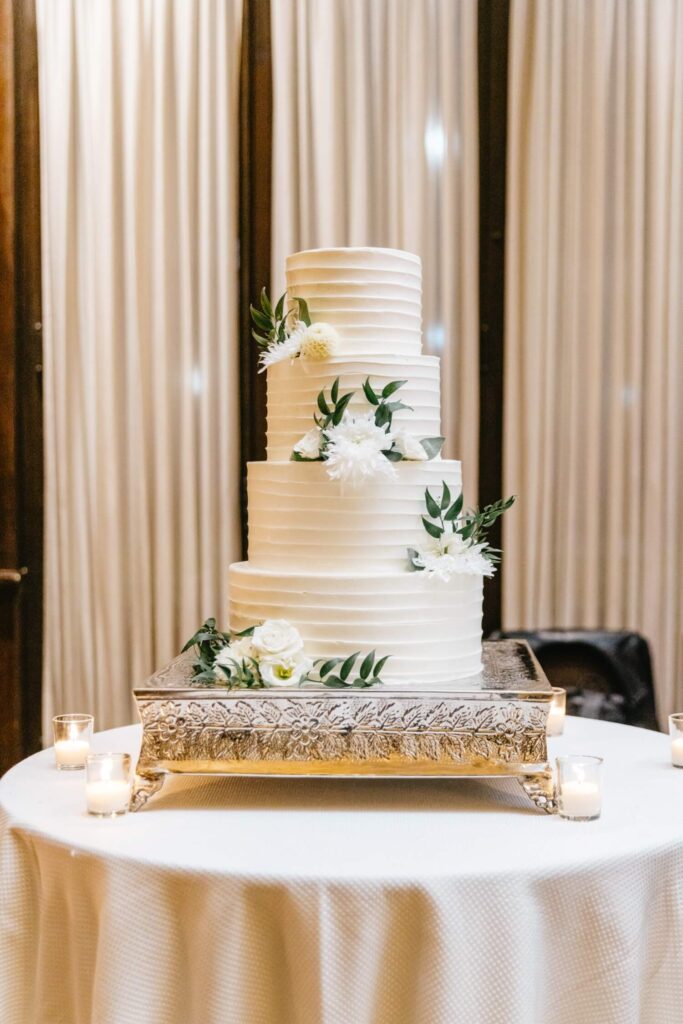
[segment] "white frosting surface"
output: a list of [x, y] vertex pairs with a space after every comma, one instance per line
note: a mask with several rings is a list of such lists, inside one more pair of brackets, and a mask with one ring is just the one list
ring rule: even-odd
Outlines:
[[363, 381], [368, 377], [375, 390], [379, 390], [392, 380], [405, 379], [409, 382], [396, 393], [395, 397], [411, 407], [413, 411], [401, 410], [394, 414], [394, 424], [408, 430], [417, 437], [434, 437], [440, 434], [440, 386], [439, 359], [432, 356], [396, 356], [334, 357], [320, 362], [301, 358], [272, 365], [267, 372], [267, 408], [268, 412], [267, 455], [269, 459], [289, 460], [294, 444], [312, 427], [318, 393], [324, 389], [327, 395], [336, 377], [340, 377], [340, 395], [352, 390], [358, 392], [350, 404], [350, 411], [367, 412], [370, 408], [362, 390]]
[[378, 655], [392, 655], [382, 676], [388, 684], [404, 686], [433, 686], [472, 676], [481, 670], [482, 577], [458, 575], [446, 583], [419, 572], [328, 574], [266, 570], [244, 562], [230, 566], [230, 627], [238, 631], [266, 618], [285, 618], [299, 629], [310, 657], [347, 656], [356, 651], [376, 650]]
[[395, 464], [396, 477], [392, 479], [382, 477], [355, 488], [347, 483], [329, 479], [323, 462], [257, 462], [248, 464], [249, 558], [251, 565], [264, 568], [319, 571], [407, 571], [409, 567], [406, 548], [422, 545], [426, 538], [421, 516], [425, 513], [425, 489], [429, 488], [435, 497], [441, 495], [441, 484], [444, 479], [455, 497], [461, 490], [461, 468], [459, 462], [439, 459], [428, 462], [401, 462]]
[[289, 256], [286, 262], [286, 282], [290, 298], [303, 297], [308, 303], [312, 320], [330, 323], [339, 331], [341, 342], [341, 352], [345, 354], [418, 355], [421, 350], [421, 262], [417, 256], [397, 250], [372, 248], [335, 248], [303, 251]]

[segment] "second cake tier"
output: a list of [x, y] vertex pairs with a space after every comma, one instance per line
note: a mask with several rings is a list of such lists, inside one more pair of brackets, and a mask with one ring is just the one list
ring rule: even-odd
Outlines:
[[438, 498], [444, 480], [454, 497], [461, 491], [461, 467], [458, 461], [440, 459], [429, 462], [401, 462], [394, 464], [396, 472], [392, 478], [379, 477], [358, 488], [329, 478], [324, 462], [255, 462], [248, 465], [249, 560], [252, 566], [276, 569], [327, 571], [367, 571], [408, 570], [407, 548], [421, 547], [428, 538], [422, 523], [425, 512], [425, 489]]

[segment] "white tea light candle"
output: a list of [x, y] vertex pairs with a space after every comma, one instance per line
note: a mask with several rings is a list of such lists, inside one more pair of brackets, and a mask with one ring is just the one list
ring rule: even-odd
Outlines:
[[104, 753], [91, 755], [87, 758], [86, 797], [87, 810], [91, 814], [102, 817], [109, 817], [124, 814], [128, 810], [131, 789], [130, 778], [130, 755], [121, 753]]
[[94, 721], [93, 716], [82, 714], [66, 714], [53, 717], [53, 727], [55, 762], [58, 769], [63, 770], [75, 770], [84, 768], [89, 751]]
[[671, 741], [671, 758], [673, 766], [683, 768], [683, 713], [674, 713], [669, 716], [669, 725]]
[[560, 816], [567, 819], [579, 821], [594, 820], [600, 816], [602, 803], [602, 793], [601, 774], [602, 758], [586, 755], [569, 755], [569, 756], [557, 758], [557, 784], [558, 808]]
[[548, 715], [546, 731], [548, 736], [554, 736], [563, 735], [566, 709], [566, 691], [562, 688], [553, 686], [552, 690], [553, 696]]

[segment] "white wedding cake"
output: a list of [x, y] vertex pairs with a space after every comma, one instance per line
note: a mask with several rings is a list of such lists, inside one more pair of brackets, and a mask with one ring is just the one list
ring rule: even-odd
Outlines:
[[[321, 346], [299, 344], [306, 324], [294, 324], [294, 335], [283, 341], [282, 358], [267, 359], [267, 461], [248, 464], [249, 560], [230, 566], [230, 629], [238, 632], [265, 620], [286, 620], [299, 631], [310, 658], [346, 657], [358, 651], [390, 656], [382, 673], [384, 683], [405, 687], [437, 686], [477, 674], [481, 670], [483, 576], [464, 559], [447, 558], [444, 543], [425, 532], [425, 491], [440, 503], [436, 523], [447, 515], [447, 497], [456, 498], [462, 490], [461, 463], [430, 456], [419, 439], [436, 439], [440, 429], [439, 358], [421, 354], [421, 264], [419, 258], [404, 251], [374, 248], [337, 248], [299, 252], [286, 259], [287, 302], [303, 300], [313, 334], [328, 340]], [[383, 428], [393, 440], [384, 465], [353, 481], [345, 474], [358, 442], [371, 447], [377, 403], [401, 398]], [[336, 461], [318, 455], [321, 415], [342, 395], [351, 393], [344, 416], [328, 428], [339, 435]], [[427, 541], [436, 550], [412, 561]], [[456, 567], [456, 571], [441, 572], [441, 563]]]

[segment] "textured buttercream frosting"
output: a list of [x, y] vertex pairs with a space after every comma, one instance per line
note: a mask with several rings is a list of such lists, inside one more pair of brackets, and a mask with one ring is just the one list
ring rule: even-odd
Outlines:
[[427, 487], [437, 497], [445, 480], [454, 496], [462, 489], [460, 463], [448, 460], [398, 461], [394, 478], [379, 476], [355, 487], [329, 478], [325, 462], [289, 462], [294, 445], [312, 426], [319, 391], [328, 392], [337, 376], [341, 394], [356, 390], [349, 413], [369, 411], [361, 386], [368, 376], [376, 392], [395, 379], [407, 381], [395, 396], [412, 408], [395, 412], [393, 425], [419, 438], [440, 435], [439, 359], [421, 355], [421, 267], [419, 258], [394, 249], [311, 249], [288, 257], [286, 271], [289, 296], [306, 299], [313, 322], [332, 323], [339, 335], [338, 353], [319, 362], [301, 357], [268, 367], [268, 460], [248, 466], [249, 561], [230, 566], [230, 627], [239, 631], [269, 618], [286, 619], [300, 630], [309, 657], [323, 658], [375, 650], [378, 656], [391, 655], [381, 678], [396, 686], [438, 686], [473, 676], [481, 670], [481, 626], [483, 579], [458, 573], [446, 582], [411, 569], [407, 548], [422, 546], [428, 539], [422, 524]]
[[310, 657], [347, 656], [360, 650], [392, 655], [382, 676], [387, 683], [403, 686], [432, 686], [469, 677], [481, 671], [482, 577], [457, 575], [447, 582], [427, 578], [424, 573], [323, 573], [287, 572], [259, 568], [243, 562], [230, 566], [230, 617], [232, 629], [243, 629], [264, 618], [285, 618], [298, 628]]
[[248, 467], [248, 489], [249, 561], [255, 566], [290, 570], [333, 571], [406, 571], [409, 567], [407, 548], [420, 546], [426, 537], [421, 518], [425, 511], [425, 488], [438, 497], [444, 479], [454, 495], [461, 490], [460, 462], [435, 460], [430, 462], [402, 462], [395, 464], [395, 478], [380, 477], [357, 487], [328, 477], [324, 463], [270, 462], [250, 463]]
[[417, 256], [397, 250], [373, 248], [305, 250], [289, 256], [286, 262], [286, 283], [290, 299], [301, 297], [307, 300], [312, 320], [326, 322], [336, 327], [341, 339], [341, 352], [345, 354], [419, 355], [421, 350], [421, 262]]
[[407, 383], [396, 397], [411, 409], [397, 411], [394, 417], [394, 426], [405, 428], [417, 437], [435, 437], [440, 433], [440, 379], [438, 358], [424, 355], [403, 357], [369, 355], [357, 358], [340, 356], [321, 361], [302, 359], [281, 362], [267, 369], [267, 454], [269, 459], [280, 460], [290, 458], [294, 445], [313, 424], [317, 395], [324, 390], [327, 396], [336, 377], [340, 379], [340, 395], [352, 390], [356, 393], [349, 406], [351, 412], [367, 412], [368, 405], [362, 390], [362, 384], [368, 376], [376, 392], [395, 379], [406, 379]]

